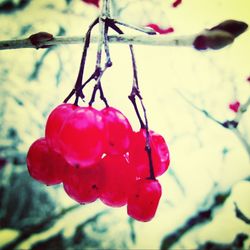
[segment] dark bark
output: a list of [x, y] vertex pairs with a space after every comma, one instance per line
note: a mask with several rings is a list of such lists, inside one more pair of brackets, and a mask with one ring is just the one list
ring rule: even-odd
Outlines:
[[190, 217], [186, 222], [186, 223], [177, 229], [172, 233], [163, 238], [161, 245], [161, 250], [166, 250], [173, 246], [176, 243], [189, 231], [198, 225], [206, 223], [212, 220], [212, 218], [214, 210], [224, 204], [224, 203], [230, 194], [230, 192], [228, 192], [221, 194], [217, 194], [214, 198], [214, 200], [212, 204], [208, 209], [200, 211], [196, 214]]

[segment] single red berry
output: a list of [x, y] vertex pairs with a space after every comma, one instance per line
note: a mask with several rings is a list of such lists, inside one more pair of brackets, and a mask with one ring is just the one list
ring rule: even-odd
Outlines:
[[64, 188], [66, 192], [71, 198], [80, 203], [88, 203], [93, 202], [97, 199], [99, 198], [100, 188], [100, 168], [97, 164], [96, 166], [91, 166], [87, 168], [78, 168], [73, 166], [69, 166], [67, 171], [67, 175], [65, 177], [63, 182]]
[[101, 184], [100, 199], [107, 205], [114, 207], [120, 207], [127, 204], [128, 195], [130, 191], [132, 184], [135, 180], [135, 175], [131, 172], [133, 171], [128, 162], [126, 158], [122, 155], [106, 155], [100, 162], [101, 175], [102, 177]]
[[132, 128], [128, 120], [121, 112], [114, 108], [110, 107], [105, 107], [101, 112], [103, 116], [105, 124], [105, 127], [107, 135], [107, 144], [106, 153], [109, 154], [115, 155], [119, 154], [123, 154], [127, 152], [130, 144], [130, 140], [132, 133]]
[[236, 113], [237, 113], [240, 107], [240, 102], [239, 101], [235, 101], [235, 102], [230, 103], [228, 107], [229, 107], [229, 109]]
[[182, 0], [176, 0], [172, 3], [172, 7], [175, 8], [179, 6], [182, 2]]
[[166, 34], [174, 32], [174, 28], [172, 27], [165, 28], [161, 28], [158, 24], [152, 23], [151, 23], [147, 25], [146, 26], [151, 28], [155, 31], [160, 34]]
[[134, 189], [130, 194], [128, 198], [127, 208], [127, 212], [129, 216], [137, 220], [144, 222], [150, 221], [155, 215], [161, 195], [162, 194], [161, 187], [160, 183], [156, 180], [146, 179], [141, 179], [136, 181], [133, 187]]
[[249, 82], [250, 82], [250, 75], [249, 78], [248, 76], [246, 80]]
[[97, 7], [99, 7], [99, 0], [81, 0], [84, 2], [88, 4], [92, 4], [96, 6]]
[[84, 107], [76, 109], [70, 117], [64, 124], [59, 135], [59, 139], [61, 151], [65, 159], [72, 165], [82, 167], [90, 166], [95, 164], [100, 161], [105, 149], [105, 133], [104, 124], [101, 112], [91, 107]]
[[[149, 163], [148, 155], [145, 149], [146, 143], [146, 133], [145, 129], [142, 129], [138, 132], [134, 132], [131, 140], [131, 144], [129, 152], [129, 158], [130, 164], [134, 167], [136, 172], [136, 176], [140, 178], [146, 178], [150, 176]], [[154, 171], [155, 176], [159, 176], [163, 174], [168, 168], [170, 163], [170, 157], [168, 147], [163, 137], [160, 135], [152, 131], [149, 131], [150, 140], [150, 144]]]
[[51, 112], [47, 120], [45, 128], [45, 136], [49, 146], [55, 151], [59, 153], [60, 153], [59, 136], [59, 134], [64, 123], [69, 117], [78, 107], [74, 105], [65, 103], [58, 106]]
[[26, 161], [29, 173], [34, 179], [47, 185], [53, 185], [61, 183], [64, 177], [65, 171], [67, 167], [67, 163], [62, 156], [54, 151], [49, 147], [45, 138], [40, 138], [33, 143], [30, 147], [28, 152]]

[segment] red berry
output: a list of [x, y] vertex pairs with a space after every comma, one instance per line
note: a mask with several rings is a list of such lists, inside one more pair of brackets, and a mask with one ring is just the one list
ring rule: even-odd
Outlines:
[[156, 180], [145, 179], [141, 179], [136, 181], [133, 187], [134, 189], [130, 195], [129, 195], [127, 207], [127, 211], [128, 215], [137, 220], [145, 222], [150, 221], [154, 216], [156, 212], [161, 195], [162, 192], [160, 183]]
[[181, 4], [182, 2], [182, 0], [176, 0], [172, 3], [172, 7], [175, 8]]
[[147, 27], [149, 27], [153, 29], [155, 31], [160, 34], [166, 34], [174, 32], [174, 28], [170, 27], [166, 28], [161, 28], [158, 24], [152, 23], [148, 24]]
[[107, 205], [114, 207], [120, 207], [127, 204], [128, 194], [132, 185], [132, 183], [135, 179], [135, 177], [130, 166], [128, 162], [123, 155], [117, 155], [113, 156], [107, 155], [102, 160], [100, 163], [101, 169], [101, 174], [102, 178], [101, 185], [100, 199]]
[[229, 109], [236, 113], [237, 113], [240, 107], [240, 102], [239, 101], [235, 101], [235, 102], [229, 104]]
[[99, 7], [99, 0], [81, 0], [84, 2], [88, 4], [92, 4], [96, 6], [97, 7]]
[[[133, 134], [131, 141], [131, 146], [129, 152], [129, 156], [130, 164], [134, 167], [136, 172], [136, 176], [142, 178], [146, 178], [150, 176], [149, 165], [149, 161], [147, 153], [145, 149], [146, 141], [146, 133], [145, 129], [141, 129], [140, 131]], [[170, 161], [169, 151], [166, 142], [162, 136], [150, 130], [150, 142], [152, 158], [155, 176], [159, 176], [163, 174], [168, 168]]]
[[74, 105], [65, 103], [58, 106], [51, 112], [47, 120], [46, 126], [45, 129], [45, 136], [49, 146], [55, 151], [59, 153], [60, 152], [59, 143], [59, 133], [61, 130], [62, 126], [64, 123], [69, 117], [78, 107]]
[[87, 168], [78, 168], [73, 166], [69, 166], [67, 171], [67, 175], [65, 177], [63, 182], [65, 191], [71, 198], [80, 203], [87, 203], [94, 202], [98, 197], [99, 199], [100, 185], [100, 168], [97, 164], [96, 166], [91, 166]]
[[30, 147], [27, 156], [27, 160], [26, 158], [28, 170], [31, 176], [35, 179], [47, 185], [53, 185], [61, 183], [64, 177], [65, 171], [67, 164], [61, 155], [50, 149], [45, 138], [40, 138], [33, 143]]
[[83, 167], [93, 165], [101, 160], [101, 156], [103, 155], [105, 147], [105, 135], [104, 124], [101, 112], [91, 107], [85, 107], [76, 109], [70, 117], [64, 124], [59, 135], [59, 139], [62, 153], [65, 158], [71, 165]]
[[103, 116], [105, 124], [105, 128], [107, 133], [107, 146], [106, 153], [109, 154], [115, 155], [119, 154], [123, 154], [127, 152], [130, 144], [130, 138], [132, 134], [132, 128], [127, 118], [119, 111], [114, 108], [110, 107], [105, 107], [101, 112]]

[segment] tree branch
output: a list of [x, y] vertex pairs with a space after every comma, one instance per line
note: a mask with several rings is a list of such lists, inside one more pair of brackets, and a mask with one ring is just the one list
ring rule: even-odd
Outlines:
[[[197, 35], [183, 36], [171, 36], [173, 37], [168, 36], [158, 35], [153, 36], [143, 35], [113, 35], [108, 37], [108, 42], [112, 43], [135, 44], [149, 45], [162, 46], [188, 46], [188, 47], [192, 46], [195, 39]], [[85, 38], [78, 36], [67, 37], [61, 36], [55, 36], [52, 40], [46, 41], [42, 41], [37, 45], [32, 44], [29, 38], [25, 39], [9, 40], [4, 41], [0, 41], [0, 50], [16, 49], [27, 48], [45, 48], [49, 46], [61, 45], [82, 44], [85, 40]], [[98, 36], [94, 36], [90, 39], [92, 43], [98, 43]]]
[[[246, 23], [234, 20], [227, 20], [210, 29], [208, 29], [196, 34], [185, 36], [159, 35], [155, 35], [154, 31], [146, 28], [138, 27], [118, 21], [120, 20], [109, 19], [112, 20], [117, 24], [125, 26], [138, 31], [145, 32], [155, 36], [141, 35], [132, 36], [122, 35], [113, 35], [107, 37], [108, 42], [113, 43], [138, 44], [145, 45], [170, 46], [184, 46], [193, 47], [198, 50], [215, 49], [220, 49], [232, 43], [238, 36], [246, 31], [248, 27]], [[66, 44], [81, 44], [85, 41], [85, 37], [76, 36], [72, 37], [54, 36], [52, 34], [45, 32], [38, 32], [25, 39], [0, 41], [0, 50], [27, 48], [47, 48], [51, 46]], [[110, 18], [109, 6], [110, 2], [108, 1], [105, 6], [106, 18]], [[99, 41], [99, 37], [95, 36], [91, 38], [91, 42], [96, 43]], [[99, 16], [100, 20], [103, 16]]]
[[9, 250], [13, 249], [19, 244], [23, 241], [27, 239], [32, 235], [34, 234], [42, 231], [52, 225], [50, 224], [54, 222], [70, 212], [81, 207], [77, 204], [61, 210], [59, 213], [52, 216], [48, 216], [47, 218], [36, 224], [31, 226], [31, 227], [24, 228], [21, 233], [14, 241], [10, 242], [2, 247], [2, 250]]
[[227, 129], [228, 129], [234, 133], [235, 135], [239, 140], [246, 151], [250, 159], [250, 145], [247, 140], [238, 129], [238, 125], [243, 115], [247, 110], [250, 104], [250, 99], [249, 97], [245, 104], [243, 104], [233, 120], [226, 120], [225, 122], [221, 122], [215, 118], [207, 111], [197, 106], [190, 100], [181, 92], [178, 90], [175, 91], [190, 105], [195, 109], [201, 112], [202, 113], [209, 119]]
[[247, 217], [239, 208], [236, 202], [234, 202], [235, 210], [236, 217], [241, 220], [245, 222], [246, 224], [250, 224], [250, 218]]
[[214, 197], [214, 201], [208, 209], [199, 211], [188, 219], [183, 225], [178, 228], [173, 232], [164, 237], [161, 243], [161, 247], [160, 248], [161, 250], [165, 250], [169, 249], [175, 244], [189, 231], [195, 227], [201, 224], [207, 223], [213, 219], [213, 213], [215, 209], [223, 205], [226, 200], [229, 196], [230, 195], [230, 191], [226, 191], [228, 192], [218, 194]]

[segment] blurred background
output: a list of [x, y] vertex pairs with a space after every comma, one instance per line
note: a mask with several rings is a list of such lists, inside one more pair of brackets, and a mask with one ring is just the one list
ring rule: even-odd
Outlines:
[[[44, 135], [44, 128], [47, 116], [53, 108], [62, 102], [74, 85], [78, 72], [82, 49], [82, 45], [65, 45], [38, 50], [26, 49], [0, 51], [0, 249], [179, 249], [250, 249], [250, 166], [249, 162], [250, 152], [250, 111], [245, 112], [236, 131], [224, 128], [205, 116], [199, 109], [204, 110], [221, 122], [234, 119], [236, 115], [228, 106], [238, 100], [242, 105], [248, 100], [250, 93], [250, 83], [247, 79], [250, 75], [249, 53], [250, 49], [250, 34], [248, 30], [231, 45], [218, 51], [197, 51], [190, 47], [167, 47], [136, 45], [135, 50], [141, 92], [147, 109], [150, 128], [164, 136], [169, 146], [171, 157], [171, 168], [159, 179], [162, 185], [163, 193], [156, 216], [151, 222], [143, 223], [127, 217], [126, 208], [109, 208], [99, 201], [86, 205], [79, 205], [66, 195], [61, 185], [47, 187], [35, 181], [29, 176], [25, 162], [27, 151], [32, 142]], [[115, 15], [125, 22], [140, 26], [155, 22], [165, 28], [174, 27], [174, 35], [188, 35], [198, 33], [228, 19], [240, 20], [250, 24], [250, 0], [215, 0], [211, 1], [185, 0], [176, 8], [172, 8], [172, 0], [115, 0]], [[45, 31], [54, 35], [73, 36], [84, 35], [89, 25], [99, 12], [98, 8], [79, 0], [0, 0], [0, 40], [26, 38], [37, 32]], [[128, 97], [132, 82], [131, 60], [128, 45], [112, 44], [110, 49], [113, 66], [103, 76], [103, 87], [110, 104], [123, 112], [129, 119], [135, 131], [139, 129], [139, 125]], [[96, 57], [96, 44], [90, 46], [86, 69], [86, 77], [93, 73]], [[93, 84], [85, 92], [89, 98]], [[138, 34], [127, 29], [123, 30], [128, 34]]]

